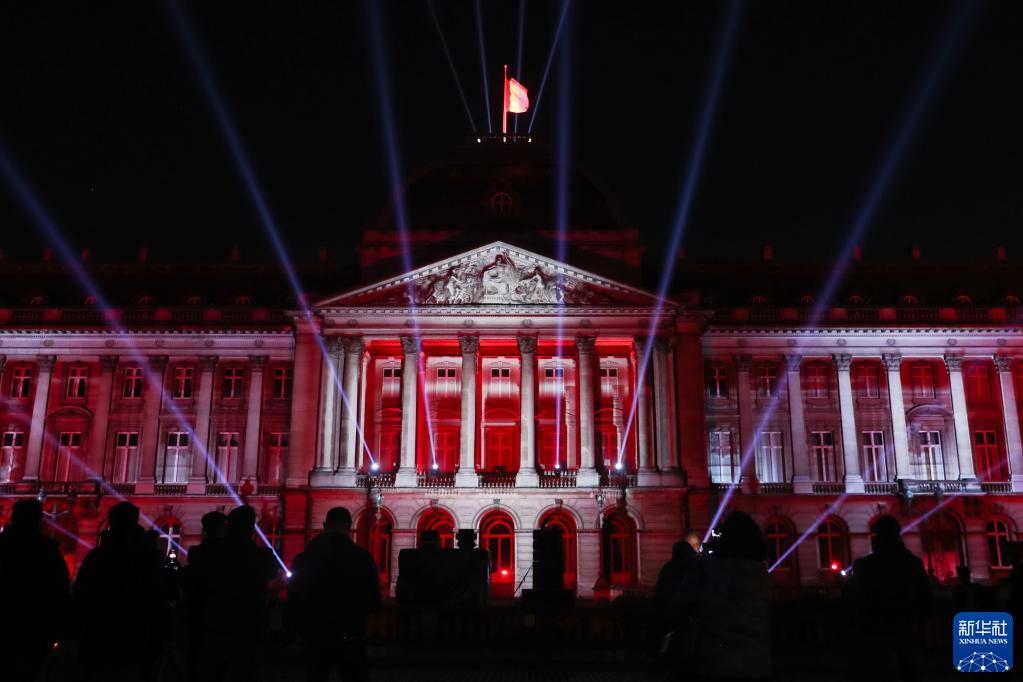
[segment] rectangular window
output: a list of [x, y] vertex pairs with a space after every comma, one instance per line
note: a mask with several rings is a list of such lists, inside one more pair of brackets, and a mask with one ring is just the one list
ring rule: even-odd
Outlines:
[[712, 431], [709, 435], [709, 450], [708, 454], [711, 480], [716, 483], [739, 483], [739, 463], [733, 452], [731, 431], [724, 430], [722, 431]]
[[760, 482], [769, 483], [781, 483], [785, 481], [785, 471], [783, 455], [782, 433], [778, 431], [761, 432], [758, 443], [757, 462], [757, 474]]
[[757, 370], [757, 392], [760, 397], [771, 397], [776, 394], [778, 386], [778, 370], [776, 366], [772, 365], [760, 365]]
[[292, 368], [279, 367], [274, 370], [272, 389], [272, 397], [275, 399], [290, 399], [292, 392]]
[[24, 441], [25, 435], [23, 431], [6, 431], [0, 438], [0, 483], [12, 482], [20, 479], [24, 464]]
[[913, 389], [913, 395], [917, 398], [935, 398], [935, 387], [933, 370], [932, 366], [928, 364], [918, 363], [911, 366], [911, 381]]
[[993, 430], [974, 430], [974, 455], [980, 469], [979, 473], [984, 481], [1000, 481], [1007, 480], [998, 443], [997, 432]]
[[977, 402], [986, 402], [992, 400], [992, 388], [990, 375], [987, 366], [975, 364], [967, 366], [967, 384], [970, 397]]
[[192, 391], [193, 369], [189, 367], [176, 367], [174, 370], [172, 396], [176, 399], [188, 399], [192, 397]]
[[12, 376], [10, 390], [10, 397], [13, 399], [24, 399], [29, 397], [31, 391], [32, 379], [32, 368], [28, 367], [15, 367], [12, 372]]
[[811, 443], [812, 455], [816, 468], [818, 480], [836, 482], [840, 480], [835, 454], [834, 441], [834, 433], [830, 431], [812, 431], [811, 436]]
[[50, 481], [65, 482], [70, 480], [72, 462], [80, 462], [82, 436], [81, 432], [60, 432], [58, 440], [58, 446]]
[[459, 452], [459, 438], [460, 434], [457, 429], [446, 428], [435, 430], [433, 434], [434, 441], [432, 454], [434, 461], [438, 466], [438, 471], [446, 473], [453, 472], [458, 462]]
[[189, 433], [174, 431], [167, 434], [163, 473], [163, 483], [187, 483], [189, 468]]
[[720, 399], [727, 399], [729, 396], [729, 386], [727, 370], [725, 366], [718, 364], [713, 364], [707, 369], [706, 384], [706, 390], [709, 398]]
[[282, 463], [286, 460], [289, 443], [289, 434], [285, 432], [272, 432], [267, 435], [267, 446], [261, 473], [260, 480], [268, 484], [276, 484], [281, 482], [281, 471]]
[[600, 367], [601, 396], [612, 398], [618, 396], [618, 375], [619, 371], [617, 367]]
[[223, 370], [222, 381], [222, 399], [239, 399], [242, 397], [243, 385], [243, 369], [236, 367], [228, 367]]
[[112, 481], [116, 483], [129, 483], [135, 481], [135, 473], [138, 450], [139, 436], [138, 432], [118, 432], [115, 436], [115, 448], [113, 460]]
[[68, 371], [66, 389], [66, 398], [71, 399], [78, 399], [85, 398], [86, 394], [88, 373], [88, 367], [70, 367]]
[[925, 480], [944, 480], [943, 460], [940, 435], [940, 431], [919, 431], [919, 448], [915, 463], [916, 477]]
[[512, 398], [511, 372], [510, 368], [506, 367], [493, 367], [491, 370], [490, 395], [496, 398]]
[[513, 470], [512, 464], [514, 451], [513, 442], [514, 430], [510, 428], [489, 428], [487, 431], [485, 460], [486, 466], [489, 470], [509, 471]]
[[123, 399], [137, 399], [142, 397], [143, 385], [143, 375], [141, 367], [125, 367], [123, 375], [122, 388], [121, 394]]
[[887, 481], [887, 463], [884, 442], [884, 433], [880, 431], [863, 431], [862, 435], [863, 471], [864, 480], [871, 481]]
[[458, 394], [457, 371], [455, 367], [439, 367], [436, 371], [436, 392], [439, 397], [453, 397]]
[[808, 398], [825, 399], [829, 397], [829, 372], [826, 366], [819, 364], [811, 364], [806, 371], [806, 382], [807, 394]]
[[216, 465], [219, 472], [217, 483], [229, 483], [234, 481], [237, 464], [239, 441], [239, 432], [218, 432], [217, 444]]
[[862, 397], [869, 398], [877, 398], [880, 396], [879, 391], [880, 386], [878, 368], [873, 366], [859, 366], [858, 373], [859, 385]]
[[382, 370], [382, 396], [386, 398], [396, 398], [400, 393], [400, 388], [402, 369], [398, 366], [385, 366]]

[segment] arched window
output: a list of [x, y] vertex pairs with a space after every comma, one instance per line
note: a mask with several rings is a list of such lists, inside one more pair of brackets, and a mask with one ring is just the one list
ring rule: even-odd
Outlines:
[[902, 296], [901, 303], [908, 305], [914, 305], [919, 303], [919, 299], [915, 295], [910, 294]]
[[97, 297], [94, 295], [89, 295], [84, 298], [83, 304], [87, 306], [91, 306], [97, 304]]
[[540, 524], [541, 530], [550, 526], [556, 527], [561, 531], [562, 545], [563, 575], [563, 588], [575, 590], [577, 582], [577, 559], [576, 536], [576, 525], [573, 517], [564, 511], [556, 510], [551, 510], [542, 517]]
[[34, 295], [29, 300], [29, 305], [36, 306], [40, 306], [45, 304], [46, 300], [45, 296], [39, 295]]
[[602, 529], [602, 552], [604, 576], [611, 586], [623, 586], [633, 584], [637, 579], [636, 532], [635, 522], [623, 511], [618, 510], [610, 513], [605, 517]]
[[961, 527], [957, 519], [947, 511], [941, 511], [933, 515], [920, 525], [920, 532], [924, 556], [924, 564], [930, 574], [940, 581], [955, 580], [957, 567], [966, 564]]
[[188, 305], [200, 305], [202, 302], [202, 297], [196, 294], [194, 294], [187, 297], [185, 303]]
[[421, 515], [417, 525], [417, 546], [422, 546], [422, 536], [424, 531], [436, 531], [440, 538], [442, 549], [450, 549], [454, 547], [454, 536], [455, 524], [450, 514], [442, 509], [433, 509]]
[[251, 296], [242, 294], [236, 297], [235, 301], [235, 305], [241, 305], [239, 306], [250, 305], [253, 303], [253, 299]]
[[815, 299], [813, 295], [805, 294], [800, 299], [800, 304], [805, 305], [811, 305], [815, 303]]
[[964, 294], [960, 294], [955, 297], [954, 301], [958, 304], [965, 305], [969, 305], [973, 303], [973, 302], [970, 296]]
[[1011, 305], [1020, 305], [1021, 301], [1020, 297], [1014, 294], [1009, 294], [1004, 297], [1004, 303]]
[[865, 303], [865, 298], [861, 295], [857, 294], [853, 294], [848, 297], [847, 302], [853, 305], [861, 305]]
[[829, 517], [819, 525], [817, 531], [818, 565], [821, 570], [838, 572], [849, 566], [849, 551], [848, 534], [844, 523], [836, 517]]
[[995, 569], [1012, 569], [1012, 556], [1010, 552], [1010, 543], [1013, 541], [1009, 523], [1005, 520], [998, 517], [987, 522], [986, 529], [990, 568]]
[[493, 511], [483, 518], [480, 524], [480, 547], [487, 550], [489, 555], [492, 588], [496, 596], [512, 596], [514, 591], [515, 569], [515, 544], [514, 525], [510, 517], [506, 513], [499, 511]]
[[368, 551], [376, 563], [380, 584], [383, 589], [390, 583], [391, 549], [393, 523], [388, 516], [382, 513], [378, 517], [375, 510], [368, 510], [363, 514], [357, 535], [358, 544]]
[[144, 306], [153, 305], [155, 302], [155, 298], [150, 295], [143, 295], [138, 298], [137, 305]]
[[762, 295], [753, 295], [750, 302], [754, 305], [764, 305], [768, 303], [767, 297]]
[[765, 527], [765, 537], [767, 542], [768, 566], [774, 568], [774, 573], [778, 575], [794, 575], [797, 565], [797, 550], [789, 551], [792, 546], [794, 535], [791, 523], [784, 519], [777, 518], [769, 520]]
[[159, 546], [161, 551], [165, 557], [170, 557], [172, 552], [176, 555], [180, 552], [182, 535], [182, 525], [179, 519], [171, 517], [164, 517], [157, 521], [155, 525], [159, 535]]

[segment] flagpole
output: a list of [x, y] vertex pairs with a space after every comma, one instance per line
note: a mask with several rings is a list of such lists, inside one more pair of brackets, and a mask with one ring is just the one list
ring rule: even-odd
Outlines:
[[[503, 136], [507, 134], [507, 116], [509, 105], [509, 92], [508, 69], [507, 63], [504, 65], [503, 98], [502, 123], [502, 134]], [[506, 137], [502, 140], [506, 142]]]

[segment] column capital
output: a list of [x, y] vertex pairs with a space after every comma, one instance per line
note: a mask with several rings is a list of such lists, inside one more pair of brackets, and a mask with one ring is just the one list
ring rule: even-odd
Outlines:
[[[362, 352], [364, 348], [364, 339], [360, 336], [347, 336], [343, 337], [340, 337], [340, 342], [345, 352], [349, 354], [358, 354]], [[408, 337], [401, 337], [403, 345], [404, 347], [404, 339]]]
[[654, 339], [655, 348], [660, 351], [669, 352], [673, 350], [676, 344], [676, 339], [672, 336], [659, 336]]
[[[420, 354], [422, 345], [421, 338], [416, 336], [401, 336], [400, 340], [404, 354], [408, 355], [411, 354]], [[360, 351], [361, 349], [361, 337], [360, 339]]]
[[458, 340], [461, 352], [464, 355], [473, 355], [477, 353], [479, 349], [479, 337], [474, 335], [459, 335]]
[[37, 363], [40, 369], [44, 371], [51, 371], [56, 363], [57, 357], [54, 355], [39, 355], [37, 358]]
[[902, 360], [902, 355], [898, 353], [882, 353], [882, 361], [887, 371], [900, 371]]
[[801, 364], [804, 356], [800, 354], [786, 354], [782, 357], [788, 372], [798, 373], [801, 369]]
[[202, 355], [204, 356], [199, 356], [197, 364], [201, 372], [212, 372], [215, 368], [218, 361], [218, 357], [214, 355]]
[[577, 336], [575, 342], [577, 352], [581, 354], [590, 354], [594, 351], [596, 338], [593, 336]]
[[344, 351], [343, 341], [343, 337], [324, 337], [324, 346], [329, 353], [336, 354]]
[[[536, 335], [519, 335], [517, 338], [518, 347], [521, 354], [531, 354], [535, 353], [537, 348], [538, 338]], [[586, 337], [591, 339], [593, 337]]]
[[963, 354], [959, 353], [949, 353], [944, 355], [944, 360], [949, 372], [959, 372], [962, 370]]
[[112, 372], [116, 370], [119, 362], [119, 357], [116, 355], [101, 355], [99, 358], [99, 363], [102, 371]]
[[752, 356], [748, 354], [733, 355], [732, 360], [736, 367], [737, 371], [743, 372], [747, 372], [750, 370], [752, 363]]
[[994, 357], [994, 361], [997, 369], [1001, 372], [1007, 371], [1011, 371], [1013, 363], [1015, 359], [1013, 356], [1005, 354], [996, 354]]
[[834, 354], [833, 359], [837, 370], [841, 372], [847, 372], [850, 370], [853, 359], [852, 354], [843, 353], [838, 354]]
[[252, 371], [262, 371], [267, 363], [268, 359], [268, 355], [249, 355], [249, 365]]

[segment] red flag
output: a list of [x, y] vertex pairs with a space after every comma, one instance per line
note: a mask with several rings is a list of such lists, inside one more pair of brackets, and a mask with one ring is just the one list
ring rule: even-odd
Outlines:
[[513, 78], [509, 78], [507, 72], [507, 64], [504, 67], [504, 90], [502, 118], [502, 134], [507, 134], [507, 113], [524, 113], [529, 109], [528, 90], [523, 85]]

